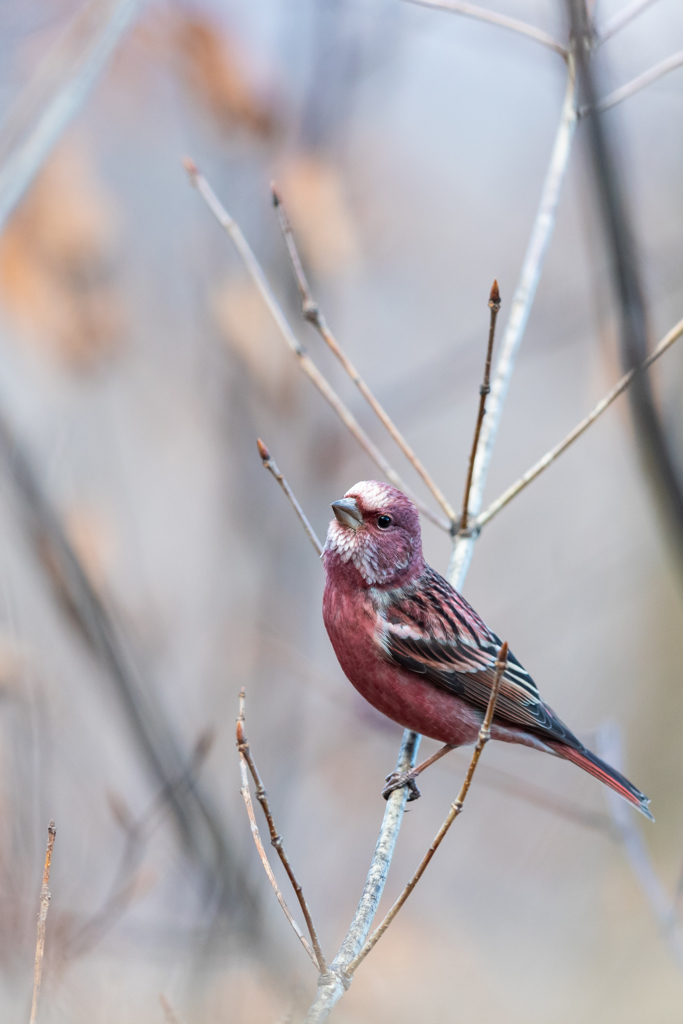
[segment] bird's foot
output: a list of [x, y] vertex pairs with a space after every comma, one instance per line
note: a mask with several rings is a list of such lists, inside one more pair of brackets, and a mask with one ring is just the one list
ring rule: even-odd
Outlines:
[[382, 792], [382, 795], [386, 801], [392, 792], [407, 786], [409, 790], [407, 802], [410, 802], [419, 799], [421, 795], [419, 790], [415, 781], [415, 777], [412, 771], [407, 771], [401, 772], [395, 771], [386, 777], [386, 784]]

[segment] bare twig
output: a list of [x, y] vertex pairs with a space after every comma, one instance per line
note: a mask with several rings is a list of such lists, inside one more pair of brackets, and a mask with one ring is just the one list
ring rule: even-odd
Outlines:
[[307, 354], [295, 335], [257, 259], [238, 225], [225, 209], [202, 174], [191, 159], [185, 157], [183, 164], [193, 185], [230, 238], [286, 342], [298, 360], [299, 365], [366, 453], [394, 485], [411, 496], [422, 512], [433, 522], [445, 530], [450, 530], [450, 524], [441, 519], [416, 498], [369, 437]]
[[[93, 4], [86, 12], [85, 24], [82, 16], [76, 20], [75, 31], [58, 45], [57, 49], [62, 58], [54, 56], [51, 63], [60, 65], [57, 83], [48, 82], [51, 87], [37, 121], [24, 139], [18, 143], [3, 164], [0, 174], [0, 230], [41, 168], [50, 152], [70, 122], [84, 104], [138, 7], [138, 0], [109, 0], [109, 2]], [[74, 43], [83, 32], [85, 26], [91, 31], [91, 36], [77, 54], [73, 55]], [[86, 23], [94, 19], [96, 23], [94, 30]]]
[[483, 380], [480, 390], [480, 399], [465, 487], [459, 532], [465, 535], [468, 526], [469, 500], [475, 459], [477, 451], [482, 424], [486, 409], [486, 399], [490, 391], [490, 371], [497, 316], [501, 305], [500, 295], [497, 280], [494, 280], [489, 299], [490, 317], [490, 323], [486, 359]]
[[[574, 59], [571, 53], [568, 60], [568, 81], [560, 120], [541, 198], [501, 346], [487, 411], [482, 427], [473, 471], [469, 502], [469, 514], [475, 516], [479, 514], [488, 471], [517, 352], [522, 339], [536, 292], [548, 246], [553, 232], [561, 189], [569, 158], [576, 121], [575, 100], [576, 83]], [[472, 556], [476, 536], [459, 536], [455, 537], [447, 578], [457, 588], [461, 588]]]
[[285, 849], [281, 835], [277, 831], [267, 798], [267, 794], [253, 757], [244, 731], [245, 713], [245, 691], [242, 687], [239, 700], [239, 713], [236, 730], [237, 744], [242, 767], [243, 794], [256, 840], [259, 831], [254, 832], [253, 808], [249, 811], [251, 802], [244, 767], [248, 766], [256, 787], [256, 796], [261, 806], [267, 821], [272, 845], [276, 850], [299, 901], [311, 939], [313, 951], [308, 944], [289, 913], [276, 885], [261, 846], [257, 843], [262, 860], [282, 907], [310, 955], [314, 952], [313, 960], [322, 975], [327, 973], [327, 965], [303, 890], [294, 873]]
[[416, 5], [445, 10], [502, 27], [522, 35], [556, 52], [566, 60], [568, 56], [567, 48], [543, 31], [533, 26], [514, 18], [459, 0], [408, 0]]
[[270, 472], [279, 484], [292, 505], [307, 534], [318, 554], [322, 554], [323, 546], [305, 514], [300, 504], [280, 470], [262, 440], [257, 438], [257, 446], [264, 468]]
[[598, 34], [598, 45], [605, 42], [629, 23], [657, 0], [633, 0], [634, 1], [624, 7], [609, 20]]
[[[630, 385], [634, 376], [634, 371], [630, 370], [620, 380], [598, 403], [588, 416], [583, 419], [561, 442], [548, 452], [475, 519], [474, 527], [479, 530], [487, 523], [547, 468], [589, 428]], [[642, 369], [647, 369], [672, 345], [683, 335], [683, 318], [669, 331], [642, 365]]]
[[168, 1000], [163, 993], [159, 993], [159, 1001], [165, 1017], [167, 1024], [183, 1024], [183, 1020], [175, 1011]]
[[[603, 112], [632, 96], [672, 71], [683, 65], [683, 49], [659, 62], [624, 85], [618, 88], [597, 103], [596, 110]], [[580, 111], [582, 118], [588, 112], [589, 108], [584, 106]]]
[[329, 328], [325, 318], [313, 297], [299, 256], [290, 223], [281, 196], [273, 183], [271, 189], [274, 203], [302, 301], [302, 311], [305, 319], [312, 324], [334, 354], [382, 424], [423, 481], [450, 520], [451, 524], [455, 523], [456, 516], [455, 511], [417, 456], [353, 365]]
[[33, 991], [30, 1024], [36, 1024], [36, 1017], [41, 986], [45, 939], [46, 922], [51, 896], [49, 889], [49, 884], [52, 856], [56, 834], [56, 829], [54, 821], [50, 821], [48, 828], [48, 837], [40, 899], [40, 907], [38, 919]]

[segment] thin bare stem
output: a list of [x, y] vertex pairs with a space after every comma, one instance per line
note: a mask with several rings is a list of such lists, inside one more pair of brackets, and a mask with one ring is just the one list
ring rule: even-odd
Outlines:
[[490, 738], [490, 731], [501, 681], [507, 665], [508, 646], [505, 641], [500, 649], [495, 668], [495, 674], [485, 716], [479, 734], [461, 790], [418, 868], [384, 919], [346, 969], [351, 976], [386, 931], [418, 883], [455, 819], [461, 813], [479, 760], [484, 747]]
[[163, 993], [159, 993], [159, 1001], [166, 1020], [167, 1024], [183, 1024], [183, 1020], [175, 1011]]
[[618, 32], [646, 9], [652, 5], [657, 0], [633, 0], [632, 4], [627, 4], [624, 8], [612, 17], [604, 26], [598, 35], [598, 44], [601, 45]]
[[51, 896], [49, 889], [49, 885], [52, 855], [56, 836], [56, 829], [54, 821], [50, 821], [48, 828], [48, 837], [40, 899], [40, 907], [38, 919], [33, 991], [30, 1024], [36, 1024], [36, 1019], [41, 986], [45, 939], [46, 922]]
[[[672, 71], [683, 65], [683, 50], [681, 50], [664, 59], [629, 82], [615, 90], [597, 103], [596, 109], [601, 112], [605, 111], [624, 101]], [[581, 117], [588, 113], [588, 108], [582, 106]]]
[[[561, 189], [568, 163], [576, 122], [575, 100], [576, 82], [574, 58], [570, 53], [568, 60], [568, 78], [565, 98], [542, 194], [502, 342], [486, 415], [483, 422], [475, 459], [469, 501], [469, 514], [474, 517], [479, 513], [493, 450], [516, 357], [525, 329], [536, 292], [549, 243], [553, 233]], [[476, 535], [471, 532], [469, 536], [459, 535], [455, 537], [447, 578], [458, 590], [462, 587], [472, 556]]]
[[300, 504], [283, 475], [280, 471], [275, 461], [270, 454], [268, 449], [261, 439], [257, 439], [257, 446], [264, 468], [270, 472], [279, 484], [293, 507], [306, 533], [318, 554], [322, 554], [323, 546], [305, 514]]
[[566, 60], [568, 56], [567, 48], [545, 32], [533, 26], [514, 18], [459, 0], [408, 0], [419, 6], [444, 10], [489, 23], [518, 33], [554, 51]]
[[274, 184], [271, 187], [273, 199], [296, 281], [301, 295], [303, 317], [312, 324], [339, 361], [347, 374], [356, 386], [382, 424], [428, 488], [451, 522], [455, 522], [456, 516], [455, 511], [413, 450], [360, 375], [330, 330], [325, 318], [313, 297], [297, 249], [290, 223], [281, 197]]
[[332, 408], [361, 447], [392, 484], [411, 496], [424, 515], [444, 530], [450, 530], [450, 524], [437, 516], [415, 497], [367, 434], [307, 354], [295, 335], [257, 259], [238, 225], [222, 205], [206, 180], [191, 159], [185, 158], [183, 163], [190, 180], [230, 238], [286, 342], [296, 357], [300, 367]]
[[[267, 875], [286, 916], [314, 964], [323, 976], [327, 971], [327, 966], [303, 891], [295, 876], [284, 848], [282, 838], [277, 831], [267, 799], [267, 795], [244, 732], [245, 691], [242, 687], [239, 699], [239, 712], [236, 731], [237, 745], [240, 758], [242, 785], [241, 792], [247, 808], [255, 843]], [[278, 886], [264, 850], [256, 822], [248, 783], [247, 768], [250, 772], [256, 786], [256, 796], [264, 812], [270, 833], [271, 843], [276, 849], [299, 901], [311, 938], [313, 949], [307, 940], [290, 912]]]
[[496, 322], [501, 303], [497, 280], [494, 280], [489, 299], [490, 319], [488, 342], [483, 381], [480, 387], [480, 399], [465, 487], [459, 532], [465, 534], [468, 527], [469, 502], [475, 459], [482, 425], [486, 409], [486, 399], [490, 391], [490, 373]]
[[[581, 421], [561, 442], [548, 452], [475, 519], [474, 528], [479, 530], [485, 525], [547, 468], [583, 434], [630, 385], [634, 376], [634, 370], [625, 374], [597, 404], [590, 414]], [[647, 369], [683, 335], [683, 318], [669, 331], [642, 365], [642, 369]]]

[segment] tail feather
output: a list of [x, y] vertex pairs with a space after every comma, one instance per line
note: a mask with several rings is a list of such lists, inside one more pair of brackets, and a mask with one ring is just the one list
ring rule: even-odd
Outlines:
[[574, 763], [612, 789], [639, 810], [644, 816], [653, 821], [655, 820], [649, 809], [650, 800], [620, 773], [585, 748], [577, 749], [561, 743], [551, 743], [547, 744], [552, 747], [558, 755]]

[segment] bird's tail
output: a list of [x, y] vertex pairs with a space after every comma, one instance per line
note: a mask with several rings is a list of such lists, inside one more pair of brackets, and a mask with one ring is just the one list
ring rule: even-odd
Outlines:
[[648, 807], [650, 800], [620, 773], [584, 747], [577, 749], [565, 744], [551, 742], [547, 744], [552, 747], [558, 755], [574, 763], [609, 787], [634, 806], [649, 819], [655, 821]]

